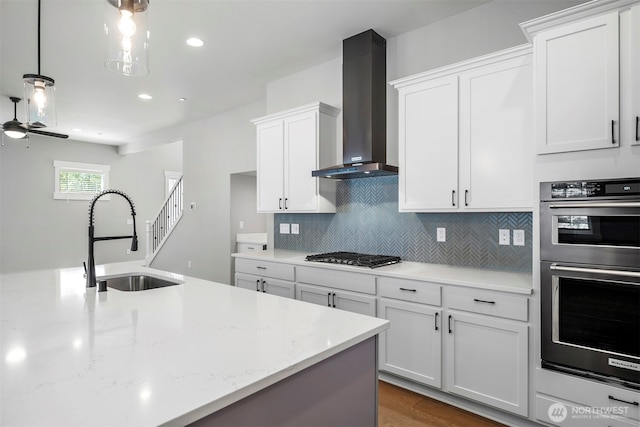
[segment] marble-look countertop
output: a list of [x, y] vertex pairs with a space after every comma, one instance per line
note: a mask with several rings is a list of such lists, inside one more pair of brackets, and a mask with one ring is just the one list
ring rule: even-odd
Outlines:
[[532, 282], [532, 275], [528, 273], [521, 273], [447, 265], [403, 261], [399, 263], [371, 269], [371, 268], [316, 262], [305, 261], [306, 254], [301, 252], [282, 250], [271, 250], [256, 252], [231, 254], [235, 257], [251, 259], [259, 259], [290, 264], [357, 272], [382, 276], [431, 282], [442, 284], [454, 285], [493, 290], [522, 294], [531, 294], [533, 289]]
[[138, 292], [123, 292], [112, 289], [99, 294], [95, 288], [86, 289], [82, 269], [55, 269], [0, 275], [2, 368], [1, 373], [0, 424], [4, 426], [125, 426], [184, 425], [214, 412], [377, 334], [389, 326], [386, 320], [366, 316], [143, 267], [140, 261], [97, 266], [97, 277], [114, 276], [133, 272], [178, 279], [181, 285]]

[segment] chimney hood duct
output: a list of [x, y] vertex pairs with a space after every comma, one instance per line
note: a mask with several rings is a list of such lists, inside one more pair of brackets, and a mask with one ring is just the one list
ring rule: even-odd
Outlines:
[[343, 164], [313, 171], [312, 176], [341, 179], [359, 178], [386, 175], [397, 175], [398, 167], [386, 164], [386, 40], [372, 29], [343, 40]]

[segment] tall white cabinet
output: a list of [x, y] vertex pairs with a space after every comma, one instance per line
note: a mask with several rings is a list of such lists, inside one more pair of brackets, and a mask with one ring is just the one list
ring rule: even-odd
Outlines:
[[532, 55], [530, 46], [522, 46], [391, 82], [399, 93], [399, 210], [405, 212], [462, 211], [515, 211], [532, 210], [532, 126], [533, 122]]
[[320, 180], [310, 175], [313, 170], [336, 164], [336, 118], [339, 113], [338, 109], [319, 102], [253, 120], [257, 134], [257, 211], [265, 213], [335, 212], [335, 182], [331, 180]]

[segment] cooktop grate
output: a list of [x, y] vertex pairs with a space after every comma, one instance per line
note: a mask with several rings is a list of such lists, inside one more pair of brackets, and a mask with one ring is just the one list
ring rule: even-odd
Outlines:
[[377, 255], [348, 252], [330, 252], [321, 254], [309, 255], [305, 258], [308, 261], [341, 264], [374, 268], [401, 262], [401, 258], [397, 256]]

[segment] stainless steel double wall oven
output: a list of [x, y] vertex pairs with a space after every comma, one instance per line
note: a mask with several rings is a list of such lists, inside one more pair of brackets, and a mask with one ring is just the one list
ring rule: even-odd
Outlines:
[[541, 283], [542, 367], [622, 384], [640, 390], [640, 178], [541, 183], [540, 192]]

